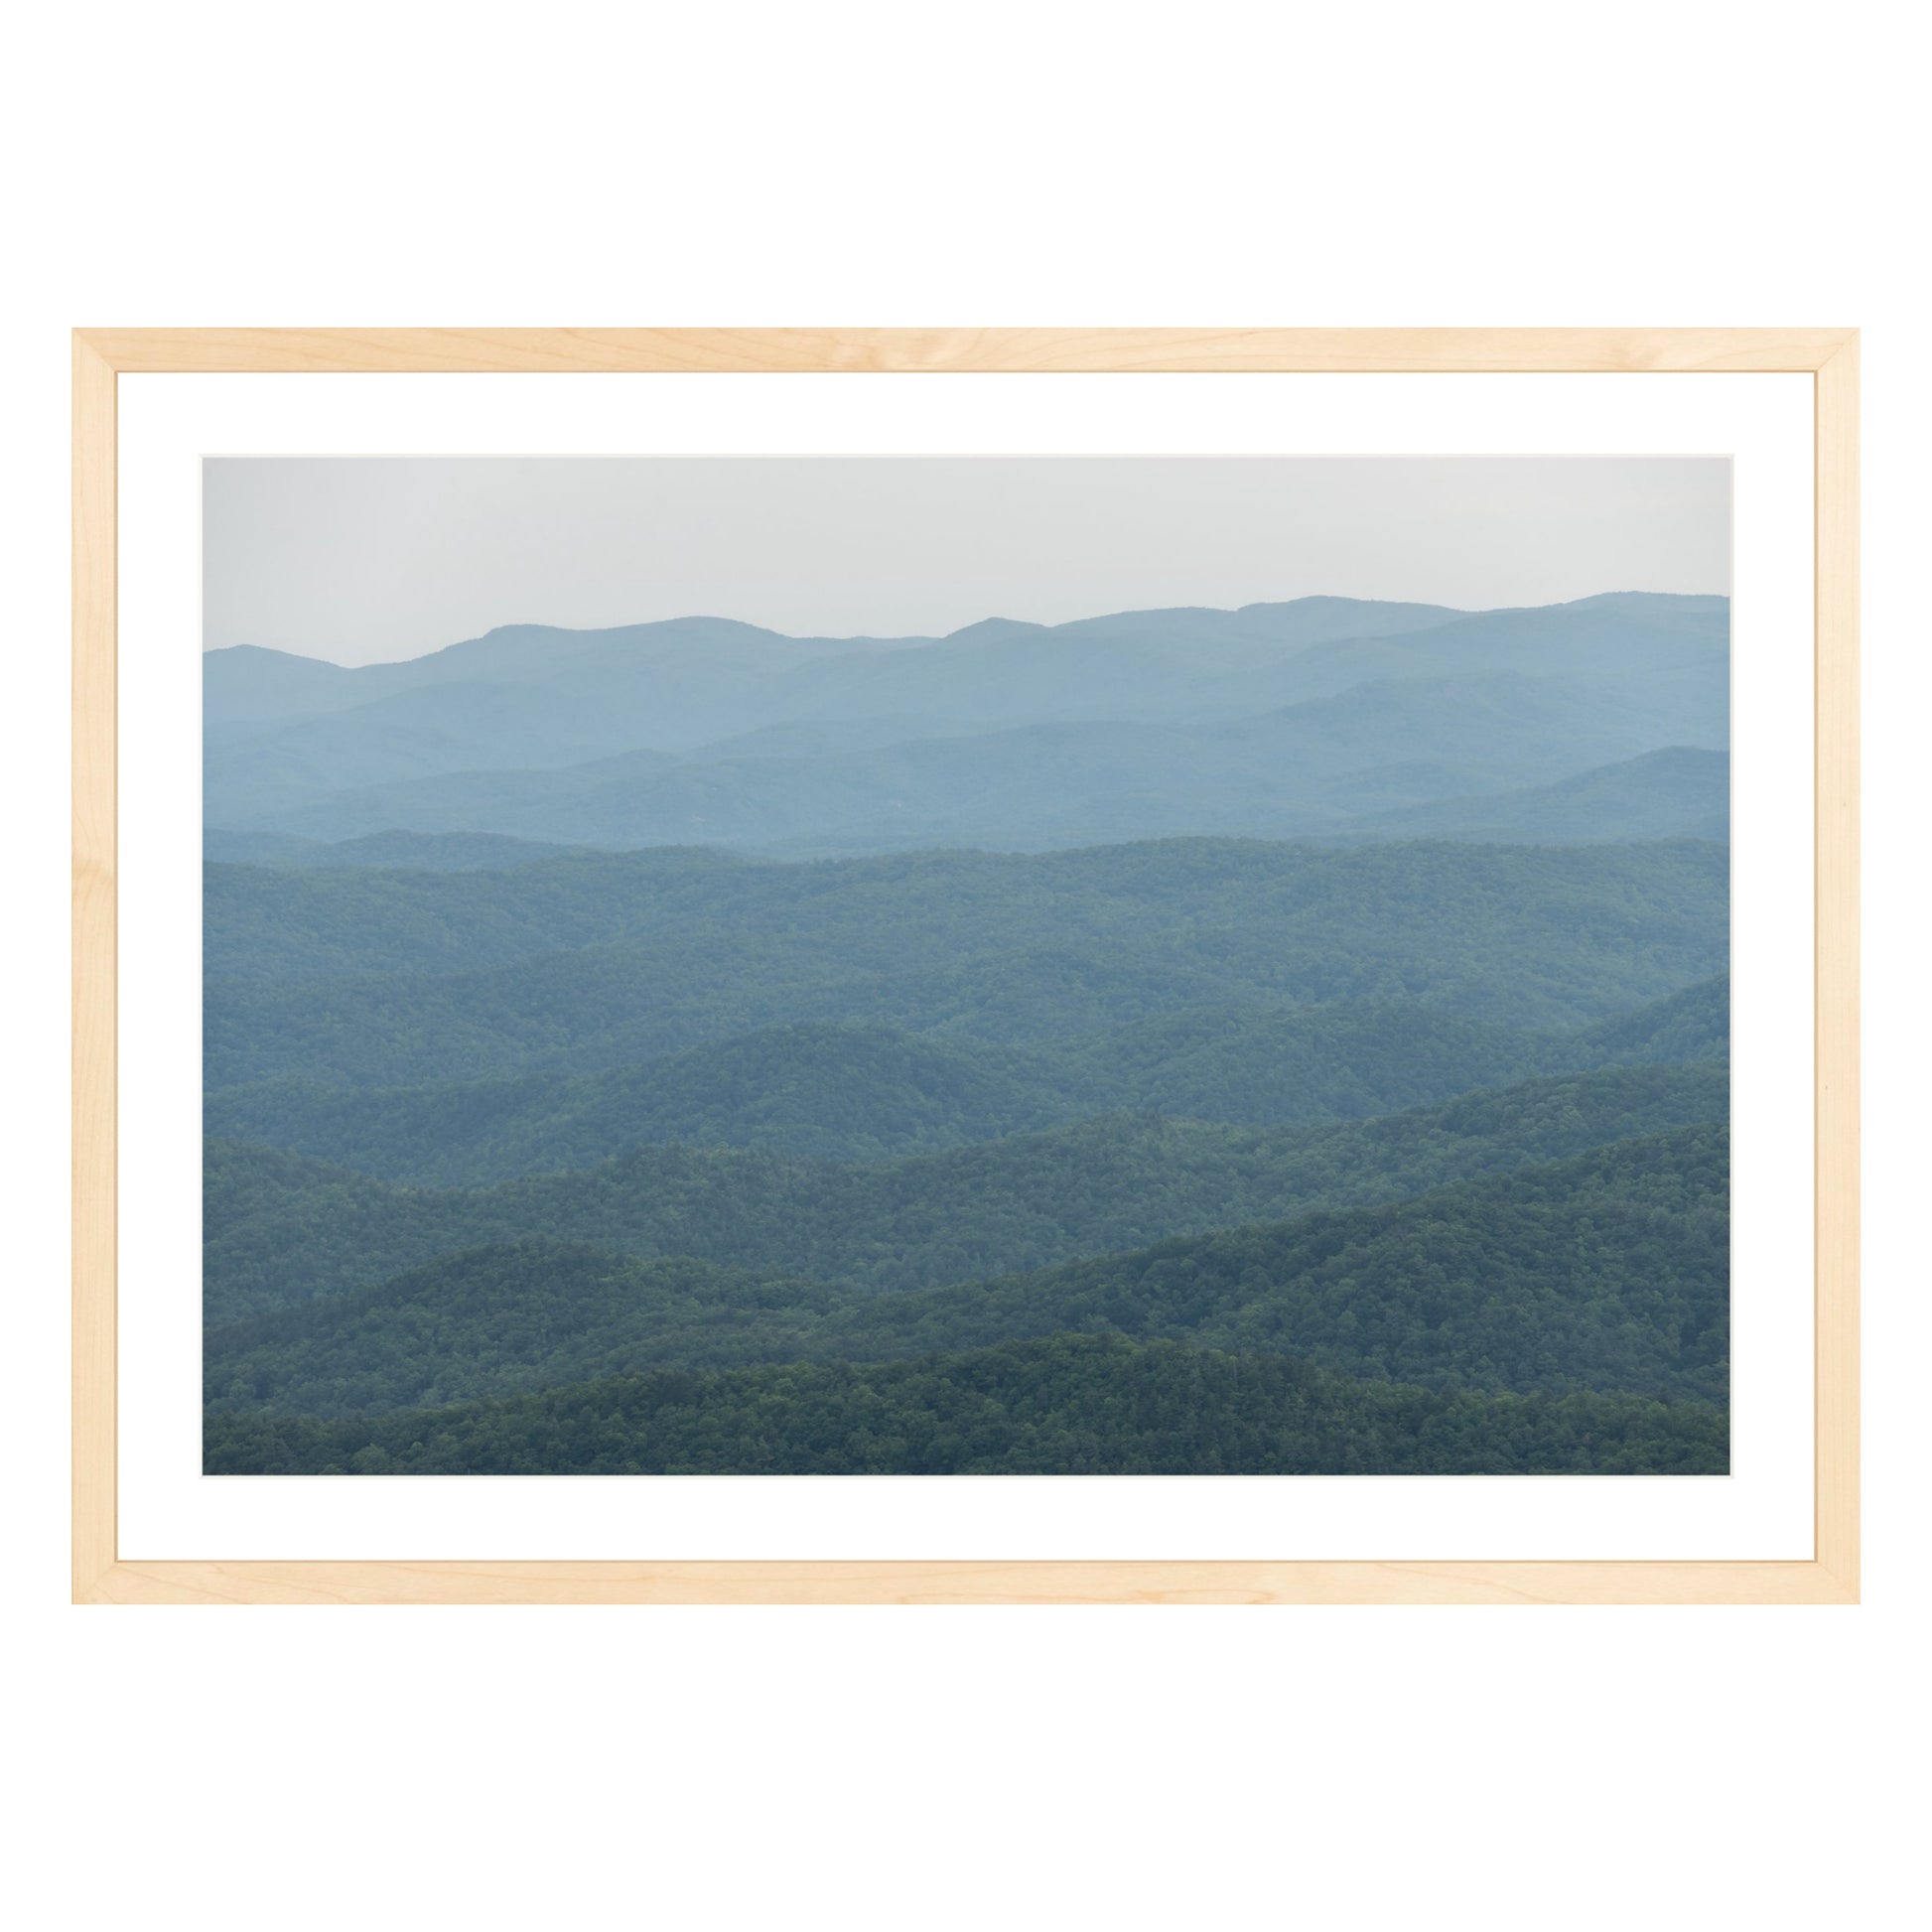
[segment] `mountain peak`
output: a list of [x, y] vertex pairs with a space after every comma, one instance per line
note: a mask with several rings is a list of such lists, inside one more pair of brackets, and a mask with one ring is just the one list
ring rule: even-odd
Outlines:
[[941, 641], [949, 643], [1003, 641], [1022, 636], [1043, 634], [1049, 627], [1036, 622], [995, 617], [983, 620], [944, 635]]
[[1571, 610], [1617, 608], [1638, 612], [1651, 608], [1660, 612], [1715, 613], [1727, 610], [1730, 600], [1726, 595], [1666, 593], [1639, 591], [1618, 591], [1592, 595], [1553, 607], [1524, 607], [1529, 609], [1548, 608]]

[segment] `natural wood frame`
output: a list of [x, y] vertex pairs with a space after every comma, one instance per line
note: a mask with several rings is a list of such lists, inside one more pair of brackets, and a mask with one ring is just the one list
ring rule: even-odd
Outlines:
[[[72, 1599], [76, 1602], [1856, 1602], [1859, 1596], [1859, 337], [1852, 329], [1134, 330], [87, 329], [73, 332], [73, 1303]], [[1816, 1551], [1811, 1562], [123, 1562], [116, 1555], [116, 377], [119, 372], [975, 371], [1806, 372], [1815, 378], [1816, 745]]]

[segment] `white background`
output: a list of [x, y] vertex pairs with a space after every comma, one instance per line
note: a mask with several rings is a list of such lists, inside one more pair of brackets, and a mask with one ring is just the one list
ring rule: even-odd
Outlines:
[[[120, 1063], [119, 1549], [125, 1558], [990, 1558], [1804, 1559], [1812, 1553], [1811, 907], [1803, 857], [1810, 840], [1812, 386], [1802, 375], [1076, 375], [709, 376], [132, 376], [120, 383], [121, 928]], [[199, 861], [200, 472], [205, 451], [1056, 451], [1725, 453], [1734, 466], [1734, 1067], [1732, 1473], [1724, 1478], [634, 1478], [213, 1479], [200, 1476]]]
[[[17, 1081], [5, 1123], [12, 1217], [7, 1447], [15, 1855], [4, 1879], [30, 1924], [91, 1928], [219, 1915], [296, 1927], [624, 1923], [1049, 1926], [1560, 1921], [1570, 1927], [1891, 1926], [1913, 1909], [1925, 1710], [1924, 824], [1926, 443], [1919, 73], [1897, 8], [1852, 2], [1823, 16], [1682, 0], [1584, 12], [1525, 6], [1062, 5], [554, 6], [534, 15], [352, 0], [326, 13], [200, 5], [36, 10], [9, 40], [5, 531]], [[1866, 329], [1867, 1178], [1866, 1600], [1862, 1609], [762, 1611], [74, 1610], [65, 1605], [63, 836], [67, 331], [73, 323], [1853, 323]]]

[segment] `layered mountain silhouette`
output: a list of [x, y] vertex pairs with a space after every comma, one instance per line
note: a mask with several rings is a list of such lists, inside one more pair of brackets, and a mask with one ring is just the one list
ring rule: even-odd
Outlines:
[[1604, 839], [1685, 838], [1726, 841], [1729, 833], [1729, 761], [1727, 754], [1677, 746], [1574, 774], [1551, 783], [1500, 792], [1434, 800], [1370, 815], [1340, 830], [1346, 835], [1377, 838], [1424, 837], [1494, 843], [1554, 844]]
[[[1322, 598], [1240, 609], [1132, 612], [1048, 627], [993, 619], [940, 639], [800, 639], [718, 619], [692, 619], [592, 632], [513, 625], [411, 661], [350, 669], [245, 646], [207, 655], [207, 822], [215, 832], [327, 845], [402, 832], [615, 848], [701, 843], [788, 857], [966, 845], [1031, 851], [1191, 833], [1284, 837], [1482, 836], [1487, 822], [1466, 801], [1540, 786], [1671, 747], [1722, 753], [1726, 742], [1728, 601], [1631, 594], [1532, 610], [1479, 613]], [[1660, 813], [1640, 777], [1588, 787], [1563, 801], [1566, 840], [1711, 832], [1709, 809]], [[1446, 801], [1461, 815], [1443, 827], [1399, 817]], [[262, 844], [234, 855], [284, 863]], [[1521, 836], [1506, 812], [1496, 835]]]

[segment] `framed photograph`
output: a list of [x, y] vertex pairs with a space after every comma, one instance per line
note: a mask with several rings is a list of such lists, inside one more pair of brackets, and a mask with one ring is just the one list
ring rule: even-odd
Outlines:
[[1857, 349], [1852, 331], [82, 331], [74, 336], [74, 1598], [86, 1602], [936, 1601], [1845, 1602], [1858, 1596]]

